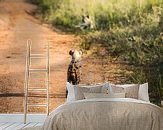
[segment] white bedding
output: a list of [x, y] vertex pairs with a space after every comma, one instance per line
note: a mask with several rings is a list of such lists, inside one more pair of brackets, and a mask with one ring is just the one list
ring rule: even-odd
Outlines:
[[134, 99], [126, 98], [103, 98], [99, 99], [92, 99], [80, 100], [68, 103], [66, 103], [60, 106], [50, 114], [50, 115], [46, 120], [42, 129], [43, 130], [163, 130], [163, 110], [159, 107], [153, 104], [143, 101]]

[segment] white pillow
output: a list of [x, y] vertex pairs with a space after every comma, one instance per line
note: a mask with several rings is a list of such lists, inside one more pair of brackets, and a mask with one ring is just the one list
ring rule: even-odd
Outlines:
[[[89, 91], [89, 87], [93, 92], [94, 88], [95, 90], [99, 87], [101, 86], [101, 90], [98, 92], [102, 92], [103, 89], [108, 89], [109, 88], [109, 84], [107, 83], [95, 85], [73, 85], [68, 82], [67, 83], [67, 89], [68, 93], [66, 102], [70, 102], [78, 100], [80, 100], [75, 96], [79, 94], [75, 93], [77, 90], [80, 90], [80, 88], [85, 90], [87, 87]], [[84, 99], [84, 92], [86, 91], [81, 92], [83, 91], [80, 91], [79, 98], [82, 94], [83, 92], [83, 98], [81, 99]], [[77, 88], [78, 86], [79, 88]]]
[[[125, 88], [131, 87], [135, 85], [138, 85], [136, 84], [125, 84], [119, 85], [121, 84], [116, 84], [116, 87], [120, 87]], [[110, 84], [113, 85], [115, 84]]]
[[148, 89], [148, 83], [143, 83], [145, 84], [141, 84], [139, 87], [139, 92], [138, 99], [141, 100], [148, 102], [150, 102], [149, 98]]
[[115, 93], [126, 93], [126, 98], [131, 98], [138, 99], [139, 85], [138, 84], [134, 84], [132, 85], [125, 85], [127, 86], [123, 85], [112, 85], [112, 92]]
[[115, 93], [111, 94], [97, 93], [84, 93], [84, 95], [86, 99], [99, 98], [125, 98], [125, 93]]
[[67, 101], [65, 102], [70, 102], [75, 101], [74, 87], [75, 86], [71, 85], [68, 81], [67, 84], [67, 92], [68, 90]]
[[101, 92], [101, 93], [105, 93], [110, 94], [112, 93], [112, 87], [110, 83], [108, 82], [106, 82], [103, 86]]
[[[150, 102], [149, 98], [148, 87], [148, 83], [143, 83], [145, 84], [140, 84], [139, 87], [138, 95], [138, 99], [141, 100], [148, 102]], [[125, 88], [130, 87], [136, 84], [124, 84], [122, 85], [117, 85], [115, 86]], [[115, 84], [110, 84], [113, 85]]]

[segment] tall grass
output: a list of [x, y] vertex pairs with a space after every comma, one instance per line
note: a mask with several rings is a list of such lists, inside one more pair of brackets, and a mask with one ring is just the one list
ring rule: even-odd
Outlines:
[[149, 13], [153, 10], [152, 7], [159, 7], [162, 5], [163, 1], [161, 0], [108, 0], [77, 0], [27, 0], [40, 5], [41, 12], [43, 12], [44, 18], [49, 22], [53, 24], [60, 25], [67, 27], [72, 28], [76, 25], [78, 25], [81, 20], [81, 17], [83, 13], [89, 14], [91, 17], [97, 29], [108, 29], [114, 26], [126, 26], [131, 25], [136, 23], [139, 24], [143, 21], [142, 20], [143, 15], [145, 12]]

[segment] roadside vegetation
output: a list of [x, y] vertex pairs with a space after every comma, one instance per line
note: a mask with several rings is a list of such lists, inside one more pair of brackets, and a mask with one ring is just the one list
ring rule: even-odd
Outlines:
[[134, 74], [128, 76], [128, 82], [143, 83], [148, 81], [150, 86], [149, 88], [151, 100], [159, 105], [160, 100], [163, 100], [163, 1], [161, 0], [109, 0], [69, 0], [27, 0], [39, 6], [38, 14], [37, 15], [46, 22], [56, 27], [61, 27], [67, 30], [76, 31], [80, 29], [75, 27], [80, 24], [83, 13], [88, 14], [92, 19], [94, 28], [91, 30], [80, 30], [83, 41], [80, 46], [84, 49], [91, 49], [92, 46], [99, 44], [104, 47], [105, 47], [108, 53], [106, 54], [120, 61], [128, 63], [134, 67]]

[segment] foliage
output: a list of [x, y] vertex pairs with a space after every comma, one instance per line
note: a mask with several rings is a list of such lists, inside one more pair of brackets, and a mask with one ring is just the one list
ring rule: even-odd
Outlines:
[[83, 37], [84, 39], [82, 45], [85, 49], [89, 49], [93, 43], [101, 44], [105, 46], [110, 54], [115, 57], [118, 57], [123, 60], [128, 61], [136, 65], [148, 65], [153, 64], [153, 62], [158, 63], [162, 61], [161, 57], [163, 56], [162, 47], [163, 49], [162, 39], [160, 35], [161, 31], [159, 30], [157, 26], [147, 26], [145, 25], [141, 27], [131, 27], [129, 32], [129, 28], [119, 29], [114, 29], [107, 31], [103, 31], [92, 33], [89, 34]]
[[163, 78], [163, 76], [162, 78], [160, 71], [161, 73], [160, 68], [163, 67], [163, 66], [159, 67], [161, 66], [146, 67], [148, 66], [144, 67], [139, 67], [133, 68], [134, 73], [130, 75], [128, 75], [128, 81], [130, 81], [132, 83], [137, 83], [142, 84], [146, 82], [148, 82], [149, 86], [149, 91], [150, 101], [156, 104], [160, 105], [160, 101], [163, 99], [162, 95], [163, 97], [163, 86], [162, 88], [163, 82], [162, 83]]

